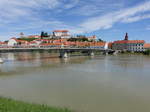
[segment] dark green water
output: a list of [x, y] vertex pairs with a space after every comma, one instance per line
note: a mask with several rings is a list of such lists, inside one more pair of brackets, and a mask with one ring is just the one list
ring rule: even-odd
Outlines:
[[67, 107], [74, 110], [78, 112], [150, 112], [150, 57], [145, 56], [141, 55], [129, 55], [107, 56], [102, 56], [104, 55], [93, 57], [74, 57], [66, 59], [62, 59], [56, 58], [56, 54], [42, 53], [8, 53], [6, 54], [1, 54], [1, 56], [5, 58], [6, 62], [4, 64], [0, 64], [0, 96], [10, 97], [19, 100], [30, 102], [45, 104], [53, 106]]

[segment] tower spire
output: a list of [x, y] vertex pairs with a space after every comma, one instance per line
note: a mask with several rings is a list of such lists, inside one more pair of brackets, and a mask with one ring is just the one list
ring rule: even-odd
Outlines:
[[126, 33], [125, 38], [124, 40], [128, 40], [128, 33]]

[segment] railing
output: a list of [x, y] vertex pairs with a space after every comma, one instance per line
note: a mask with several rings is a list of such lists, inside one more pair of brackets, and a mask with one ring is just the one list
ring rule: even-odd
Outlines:
[[105, 49], [103, 47], [91, 46], [65, 46], [57, 45], [43, 46], [22, 46], [16, 45], [18, 46], [0, 46], [0, 50], [7, 49]]

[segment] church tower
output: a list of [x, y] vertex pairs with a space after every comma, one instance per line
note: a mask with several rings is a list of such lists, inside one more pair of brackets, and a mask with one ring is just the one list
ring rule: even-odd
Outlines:
[[124, 40], [128, 40], [128, 33], [126, 33], [125, 38]]

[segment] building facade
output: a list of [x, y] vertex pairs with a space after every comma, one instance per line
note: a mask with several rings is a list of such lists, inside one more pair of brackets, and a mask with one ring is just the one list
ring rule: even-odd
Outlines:
[[15, 38], [11, 38], [10, 41], [9, 39], [7, 45], [10, 46], [19, 46], [17, 45], [21, 46], [25, 46], [28, 45], [28, 41], [22, 40], [18, 40], [18, 39], [14, 37]]
[[56, 38], [70, 38], [69, 31], [67, 30], [56, 30], [54, 31], [53, 32], [53, 37]]
[[145, 41], [143, 40], [128, 40], [128, 35], [126, 32], [125, 39], [124, 40], [114, 41], [112, 44], [112, 49], [115, 50], [127, 51], [134, 52], [140, 52], [145, 51], [144, 47]]
[[15, 38], [11, 38], [8, 42], [8, 46], [13, 46], [18, 45], [17, 39]]
[[94, 35], [90, 37], [86, 37], [88, 38], [88, 41], [96, 41], [96, 36]]

